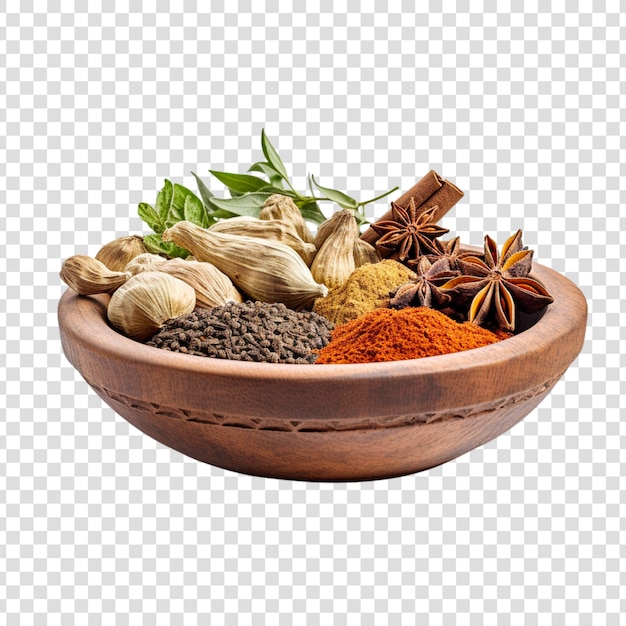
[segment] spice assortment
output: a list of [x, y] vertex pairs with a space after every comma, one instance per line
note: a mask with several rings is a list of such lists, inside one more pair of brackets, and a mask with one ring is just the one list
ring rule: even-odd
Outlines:
[[[263, 133], [263, 151], [267, 160], [250, 168], [267, 176], [268, 182], [250, 174], [240, 175], [212, 172], [235, 192], [230, 202], [217, 200], [197, 176], [200, 198], [180, 185], [167, 184], [158, 194], [155, 208], [142, 202], [138, 213], [156, 230], [154, 235], [122, 237], [102, 247], [95, 258], [77, 255], [64, 261], [61, 279], [80, 295], [111, 294], [106, 316], [113, 327], [129, 337], [153, 347], [198, 356], [258, 362], [302, 364], [365, 363], [421, 358], [482, 347], [504, 339], [517, 331], [519, 312], [536, 313], [553, 302], [544, 285], [532, 275], [533, 251], [523, 246], [520, 229], [499, 247], [491, 237], [485, 235], [482, 255], [463, 251], [458, 237], [442, 240], [449, 231], [437, 222], [464, 194], [455, 186], [432, 171], [393, 203], [385, 216], [361, 232], [365, 220], [359, 202], [338, 191], [322, 187], [311, 176], [311, 182], [324, 196], [307, 198], [294, 192], [280, 158]], [[341, 207], [322, 221], [317, 201], [332, 200]], [[313, 233], [308, 223], [318, 226]]]

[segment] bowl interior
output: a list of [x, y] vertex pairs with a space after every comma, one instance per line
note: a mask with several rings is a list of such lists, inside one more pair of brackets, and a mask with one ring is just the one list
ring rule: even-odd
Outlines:
[[578, 288], [565, 277], [537, 264], [533, 272], [556, 298], [553, 303], [521, 333], [492, 345], [458, 353], [397, 362], [344, 365], [295, 365], [231, 361], [164, 351], [129, 339], [112, 329], [106, 321], [107, 296], [82, 297], [67, 289], [59, 304], [59, 322], [63, 347], [66, 356], [101, 398], [133, 425], [160, 442], [198, 460], [239, 472], [281, 478], [311, 480], [358, 480], [398, 476], [442, 464], [502, 434], [529, 413], [550, 390], [581, 350], [586, 324], [586, 301]]

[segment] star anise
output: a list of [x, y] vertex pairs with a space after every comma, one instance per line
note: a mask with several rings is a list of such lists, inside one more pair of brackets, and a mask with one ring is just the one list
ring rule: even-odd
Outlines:
[[413, 198], [411, 198], [407, 209], [393, 202], [391, 203], [392, 213], [392, 219], [380, 221], [372, 224], [371, 228], [381, 237], [376, 241], [376, 246], [383, 256], [402, 262], [408, 260], [416, 260], [423, 254], [436, 254], [436, 248], [432, 240], [450, 231], [439, 226], [432, 221], [439, 207], [436, 205], [420, 214], [419, 215]]
[[[436, 252], [427, 254], [429, 260], [433, 263], [442, 258], [447, 259], [450, 269], [451, 270], [455, 271], [460, 269], [458, 261], [463, 258], [472, 254], [469, 252], [461, 252], [460, 245], [460, 237], [457, 236], [452, 239], [445, 241], [437, 238], [433, 240], [435, 251]], [[411, 267], [419, 261], [409, 261], [407, 266]]]
[[389, 304], [391, 308], [401, 309], [410, 306], [422, 306], [438, 308], [450, 302], [451, 296], [442, 292], [438, 287], [460, 273], [451, 270], [447, 259], [442, 258], [431, 264], [426, 256], [421, 256], [416, 268], [417, 278], [399, 287]]
[[479, 325], [495, 324], [496, 328], [509, 331], [515, 331], [516, 309], [529, 313], [536, 312], [554, 301], [541, 282], [529, 275], [532, 268], [533, 251], [523, 247], [521, 239], [523, 231], [519, 230], [507, 239], [499, 253], [495, 242], [487, 235], [484, 241], [484, 260], [474, 256], [466, 256], [458, 261], [463, 275], [455, 277], [440, 287], [442, 291], [462, 301], [469, 302], [468, 320]]

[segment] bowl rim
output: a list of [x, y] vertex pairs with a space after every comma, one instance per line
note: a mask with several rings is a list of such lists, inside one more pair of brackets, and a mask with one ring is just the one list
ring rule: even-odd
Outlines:
[[[454, 370], [461, 374], [466, 369], [505, 363], [515, 356], [538, 353], [548, 344], [579, 335], [581, 325], [586, 326], [587, 306], [585, 297], [577, 286], [565, 276], [534, 261], [532, 275], [542, 281], [555, 300], [547, 307], [544, 314], [533, 326], [514, 336], [490, 345], [465, 351], [407, 360], [353, 364], [292, 364], [240, 361], [190, 355], [162, 350], [128, 338], [111, 327], [106, 318], [107, 295], [80, 296], [68, 287], [60, 299], [58, 311], [59, 323], [64, 334], [79, 341], [91, 351], [121, 360], [168, 368], [173, 371], [183, 371], [193, 369], [196, 373], [233, 378], [264, 380], [286, 377], [294, 382], [354, 378], [383, 378], [391, 376], [418, 376], [444, 370]], [[72, 324], [68, 323], [68, 315], [72, 320]], [[575, 355], [581, 349], [577, 346]]]

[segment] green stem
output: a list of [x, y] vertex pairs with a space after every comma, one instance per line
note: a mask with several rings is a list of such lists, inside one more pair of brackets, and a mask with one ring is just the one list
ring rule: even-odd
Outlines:
[[280, 195], [284, 195], [291, 198], [300, 200], [301, 196], [295, 191], [291, 191], [287, 189], [281, 189], [280, 194]]
[[370, 203], [374, 202], [387, 196], [392, 193], [398, 189], [399, 189], [399, 186], [397, 186], [392, 189], [376, 197], [366, 201], [360, 202], [359, 202], [357, 206], [360, 207]]
[[303, 204], [307, 204], [312, 202], [323, 201], [329, 201], [329, 199], [324, 197], [308, 196], [298, 196], [298, 198]]
[[297, 191], [295, 189], [288, 178], [283, 178], [283, 180], [284, 180], [295, 195], [297, 198], [301, 198], [301, 197]]

